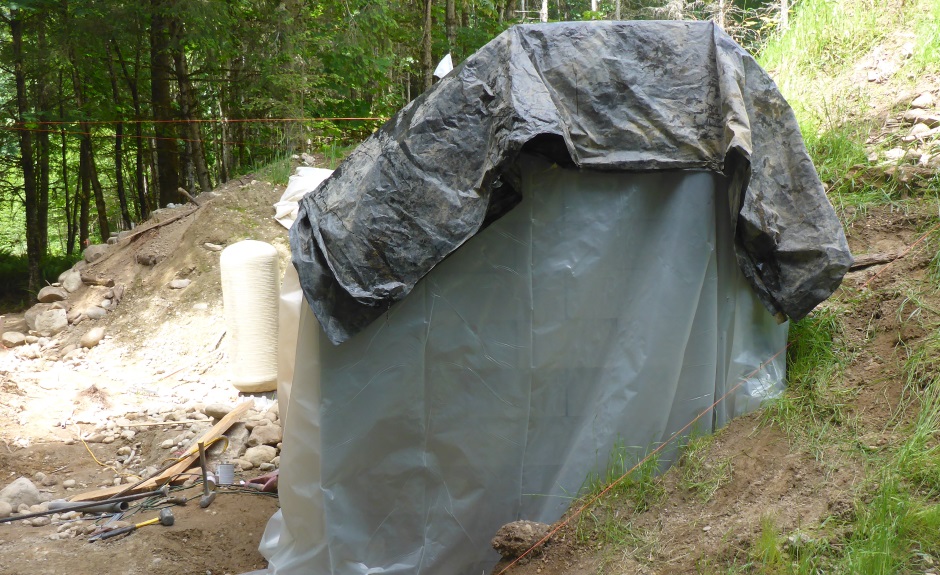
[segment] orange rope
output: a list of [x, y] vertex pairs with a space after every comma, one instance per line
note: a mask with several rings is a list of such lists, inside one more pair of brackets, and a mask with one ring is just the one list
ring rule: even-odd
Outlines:
[[387, 121], [388, 117], [314, 117], [312, 118], [268, 118], [228, 119], [222, 118], [186, 120], [182, 119], [160, 120], [151, 119], [87, 120], [74, 120], [14, 122], [13, 126], [32, 125], [89, 124], [102, 125], [123, 123], [130, 124], [156, 124], [171, 123], [175, 124], [198, 123], [260, 123], [283, 122], [305, 122], [328, 121]]

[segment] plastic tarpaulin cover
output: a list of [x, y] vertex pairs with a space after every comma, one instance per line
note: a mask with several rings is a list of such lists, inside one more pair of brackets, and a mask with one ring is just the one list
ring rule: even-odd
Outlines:
[[[784, 372], [783, 354], [787, 330], [758, 301], [735, 260], [727, 178], [713, 172], [685, 171], [626, 174], [570, 170], [524, 155], [520, 164], [521, 203], [435, 267], [406, 297], [342, 346], [331, 345], [308, 309], [304, 309], [281, 463], [281, 511], [270, 521], [261, 545], [271, 572], [279, 575], [438, 574], [480, 575], [499, 559], [488, 542], [502, 524], [522, 518], [552, 523], [563, 514], [591, 470], [603, 472], [613, 446], [623, 445], [637, 458], [704, 411], [700, 431], [708, 432], [781, 390]], [[716, 409], [712, 402], [730, 391]]]
[[794, 114], [770, 78], [750, 56], [712, 22], [645, 22], [542, 23], [513, 27], [488, 43], [359, 146], [323, 185], [303, 199], [291, 235], [293, 258], [305, 295], [332, 343], [339, 343], [359, 332], [409, 293], [421, 277], [490, 222], [501, 216], [519, 200], [518, 156], [524, 151], [538, 152], [560, 165], [607, 171], [706, 169], [728, 176], [735, 253], [743, 273], [766, 308], [781, 318], [799, 319], [835, 290], [852, 261], [844, 234], [805, 149]]

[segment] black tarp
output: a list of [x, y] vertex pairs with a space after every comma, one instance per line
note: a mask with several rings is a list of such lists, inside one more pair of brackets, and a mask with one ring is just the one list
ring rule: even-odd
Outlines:
[[763, 304], [781, 319], [800, 319], [835, 290], [852, 261], [844, 234], [806, 150], [793, 112], [767, 73], [735, 42], [711, 22], [566, 22], [515, 26], [494, 39], [395, 116], [354, 151], [322, 185], [302, 199], [297, 220], [290, 233], [293, 258], [306, 297], [330, 340], [338, 344], [350, 338], [408, 294], [424, 275], [487, 224], [518, 204], [519, 176], [517, 160], [522, 151], [544, 155], [564, 168], [627, 172], [661, 170], [709, 169], [729, 177], [737, 261]]

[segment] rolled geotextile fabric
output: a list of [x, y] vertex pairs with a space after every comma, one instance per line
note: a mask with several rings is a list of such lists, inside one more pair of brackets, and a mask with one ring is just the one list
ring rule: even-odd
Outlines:
[[246, 240], [228, 246], [221, 254], [221, 276], [225, 320], [229, 343], [229, 352], [232, 384], [241, 392], [262, 392], [275, 390], [277, 385], [278, 304], [279, 300], [278, 279], [279, 273], [277, 250], [271, 245], [261, 241]]

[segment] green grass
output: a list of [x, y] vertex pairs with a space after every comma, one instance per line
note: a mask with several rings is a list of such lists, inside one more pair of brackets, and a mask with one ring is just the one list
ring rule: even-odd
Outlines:
[[730, 482], [734, 473], [731, 458], [712, 459], [709, 448], [714, 442], [713, 436], [693, 434], [683, 448], [679, 465], [681, 470], [679, 486], [692, 492], [703, 502], [708, 502], [722, 486]]
[[924, 71], [935, 71], [940, 69], [940, 0], [921, 0], [917, 4], [919, 9], [917, 12], [918, 16], [913, 23], [912, 27], [915, 32], [915, 47], [910, 64], [915, 72]]

